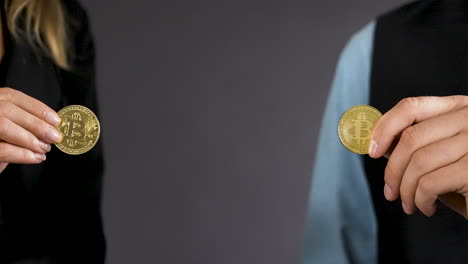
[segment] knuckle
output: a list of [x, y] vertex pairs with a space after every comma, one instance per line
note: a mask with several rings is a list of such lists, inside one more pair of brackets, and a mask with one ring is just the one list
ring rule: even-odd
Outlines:
[[414, 108], [418, 106], [420, 101], [420, 98], [416, 97], [408, 97], [403, 99], [398, 103], [401, 105], [405, 108], [410, 109]]
[[419, 180], [419, 182], [418, 187], [421, 193], [425, 195], [426, 196], [431, 196], [434, 190], [434, 183], [430, 178], [424, 177]]
[[6, 115], [11, 112], [10, 102], [9, 102], [5, 100], [0, 100], [0, 115]]
[[409, 127], [405, 129], [402, 133], [401, 139], [400, 139], [402, 144], [406, 146], [411, 147], [415, 145], [417, 138], [417, 128], [416, 130], [415, 126], [409, 126]]
[[47, 117], [48, 112], [49, 114], [49, 110], [47, 106], [41, 106], [43, 107], [39, 107], [42, 108], [38, 111], [40, 114], [41, 118], [46, 119]]
[[4, 100], [11, 100], [13, 96], [14, 92], [14, 90], [13, 89], [8, 87], [3, 87], [5, 88], [0, 88], [0, 97]]
[[35, 118], [31, 120], [32, 124], [32, 128], [34, 132], [34, 134], [42, 135], [45, 136], [45, 132], [46, 128], [44, 124], [40, 119], [36, 118]]
[[411, 166], [418, 171], [423, 169], [424, 168], [429, 156], [428, 155], [427, 151], [423, 150], [424, 149], [420, 149], [416, 151], [415, 151], [411, 158], [410, 162]]

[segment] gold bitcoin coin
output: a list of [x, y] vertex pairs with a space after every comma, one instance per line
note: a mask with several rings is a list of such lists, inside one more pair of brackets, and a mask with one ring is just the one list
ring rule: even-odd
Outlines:
[[85, 153], [94, 147], [100, 135], [100, 124], [95, 114], [89, 109], [83, 106], [77, 105], [71, 105], [65, 107], [58, 112], [58, 115], [62, 120], [57, 129], [62, 133], [63, 137], [62, 142], [55, 144], [58, 149], [68, 154], [76, 155]]
[[344, 112], [339, 121], [338, 128], [338, 135], [343, 145], [352, 152], [359, 154], [368, 154], [368, 151], [373, 128], [382, 115], [376, 108], [366, 105], [357, 105]]

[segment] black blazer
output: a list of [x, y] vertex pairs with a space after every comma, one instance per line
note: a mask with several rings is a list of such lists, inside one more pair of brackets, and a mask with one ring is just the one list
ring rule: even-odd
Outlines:
[[[100, 207], [103, 168], [102, 137], [92, 150], [82, 155], [74, 156], [65, 154], [54, 147], [47, 155], [47, 161], [37, 165], [24, 165], [10, 164], [0, 175], [0, 263], [15, 263], [21, 260], [42, 260], [37, 263], [104, 263], [105, 243], [103, 232]], [[63, 0], [70, 30], [69, 34], [73, 71], [66, 71], [57, 67], [50, 58], [33, 50], [25, 41], [14, 41], [6, 34], [6, 51], [0, 65], [0, 87], [11, 87], [38, 99], [57, 111], [66, 105], [75, 104], [85, 105], [98, 115], [95, 84], [95, 55], [93, 41], [86, 13], [76, 0]]]

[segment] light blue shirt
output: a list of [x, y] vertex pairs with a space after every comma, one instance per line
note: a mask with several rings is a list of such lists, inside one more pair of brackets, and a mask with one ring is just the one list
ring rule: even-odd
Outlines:
[[347, 44], [340, 57], [331, 90], [328, 99], [321, 127], [312, 180], [305, 234], [303, 264], [377, 263], [377, 224], [369, 189], [365, 175], [363, 160], [361, 156], [350, 152], [342, 146], [337, 134], [337, 126], [339, 119], [345, 110], [355, 105], [369, 103], [369, 88], [371, 60], [375, 22], [371, 22], [353, 36]]

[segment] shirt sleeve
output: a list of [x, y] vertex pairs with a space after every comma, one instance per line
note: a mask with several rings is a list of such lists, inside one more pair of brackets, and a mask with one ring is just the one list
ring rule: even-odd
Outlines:
[[374, 29], [376, 22], [371, 22], [353, 36], [347, 44], [340, 57], [322, 121], [312, 178], [312, 183], [306, 224], [303, 257], [302, 264], [322, 263], [376, 263], [377, 255], [376, 221], [363, 166], [363, 160], [361, 156], [350, 152], [342, 146], [337, 134], [337, 127], [339, 119], [345, 110], [355, 105], [369, 103], [369, 77]]

